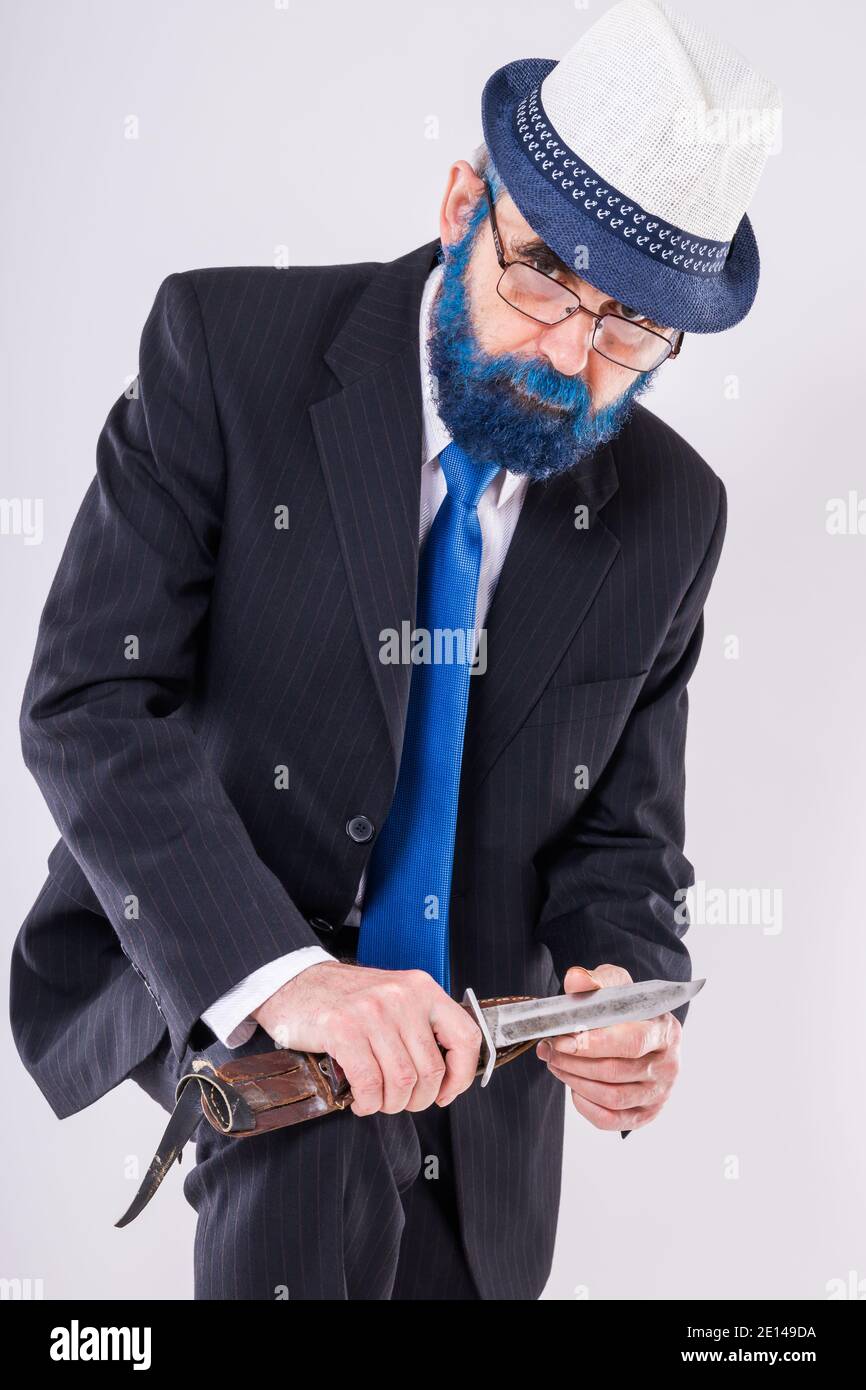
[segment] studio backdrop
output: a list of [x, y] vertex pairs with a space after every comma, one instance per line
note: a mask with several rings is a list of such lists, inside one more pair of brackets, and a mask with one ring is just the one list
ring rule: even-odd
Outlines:
[[[726, 485], [728, 533], [706, 609], [702, 656], [689, 686], [685, 852], [696, 870], [687, 943], [695, 976], [707, 979], [684, 1028], [680, 1078], [661, 1116], [623, 1141], [590, 1125], [567, 1105], [562, 1200], [548, 1299], [863, 1298], [866, 1287], [863, 1000], [866, 947], [863, 927], [866, 478], [857, 422], [863, 372], [864, 202], [857, 171], [866, 136], [862, 97], [863, 14], [844, 1], [681, 1], [680, 7], [779, 83], [785, 114], [749, 213], [760, 246], [761, 280], [752, 312], [728, 332], [688, 335], [681, 357], [663, 370], [642, 403], [688, 441]], [[1, 700], [3, 964], [43, 882], [58, 828], [23, 761], [17, 720], [42, 609], [71, 526], [94, 473], [96, 440], [112, 404], [137, 376], [140, 333], [161, 282], [172, 273], [218, 266], [318, 266], [389, 261], [437, 237], [447, 170], [481, 144], [480, 92], [490, 72], [516, 57], [559, 58], [608, 3], [569, 4], [337, 2], [324, 7], [230, 0], [27, 5], [5, 0], [0, 15], [3, 216], [0, 596], [4, 660]], [[145, 1170], [165, 1115], [130, 1081], [78, 1114], [59, 1122], [21, 1064], [7, 1023], [3, 1029], [4, 1123], [1, 1275], [13, 1297], [190, 1299], [195, 1218], [181, 1191], [192, 1149], [135, 1226], [114, 1229]]]

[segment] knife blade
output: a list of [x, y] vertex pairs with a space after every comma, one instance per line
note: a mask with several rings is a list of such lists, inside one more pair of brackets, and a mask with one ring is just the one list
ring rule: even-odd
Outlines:
[[689, 981], [641, 981], [623, 986], [612, 986], [578, 994], [567, 994], [491, 1006], [482, 1009], [472, 991], [467, 989], [463, 1002], [481, 1028], [486, 1051], [486, 1066], [481, 1081], [482, 1088], [489, 1082], [497, 1049], [532, 1040], [589, 1030], [593, 1028], [656, 1017], [684, 1004], [694, 997], [705, 984], [705, 978]]

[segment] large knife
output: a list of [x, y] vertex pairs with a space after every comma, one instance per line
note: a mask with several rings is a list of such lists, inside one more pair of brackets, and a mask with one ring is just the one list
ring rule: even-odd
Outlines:
[[[277, 1047], [269, 1052], [238, 1057], [218, 1065], [205, 1056], [194, 1058], [191, 1071], [182, 1074], [175, 1089], [176, 1104], [164, 1134], [135, 1198], [116, 1226], [127, 1226], [147, 1205], [173, 1163], [181, 1159], [183, 1149], [204, 1117], [216, 1131], [234, 1138], [245, 1138], [346, 1108], [354, 1101], [349, 1083], [338, 1062], [327, 1054], [304, 1053]], [[480, 1001], [469, 988], [461, 1003], [476, 1021], [482, 1036], [476, 1075], [486, 1087], [495, 1068], [515, 1059], [540, 1039], [659, 1016], [691, 1000], [705, 984], [704, 979], [689, 982], [647, 981], [546, 998], [510, 997]]]
[[691, 981], [679, 982], [654, 980], [603, 988], [578, 994], [568, 994], [481, 1007], [471, 989], [467, 989], [462, 1002], [474, 1018], [482, 1034], [481, 1062], [481, 1087], [487, 1086], [491, 1078], [499, 1051], [514, 1045], [615, 1024], [657, 1017], [691, 1000], [705, 984], [705, 978]]

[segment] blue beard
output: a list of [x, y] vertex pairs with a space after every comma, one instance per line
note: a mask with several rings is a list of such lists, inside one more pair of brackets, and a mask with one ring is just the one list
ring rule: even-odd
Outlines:
[[649, 388], [659, 368], [640, 374], [621, 397], [593, 416], [590, 393], [581, 376], [565, 376], [544, 362], [506, 354], [492, 356], [481, 349], [470, 322], [467, 271], [473, 244], [481, 224], [487, 220], [486, 201], [482, 196], [462, 240], [446, 248], [441, 282], [432, 308], [429, 355], [440, 416], [456, 443], [479, 462], [492, 462], [536, 481], [558, 475], [614, 437], [628, 420], [637, 397]]

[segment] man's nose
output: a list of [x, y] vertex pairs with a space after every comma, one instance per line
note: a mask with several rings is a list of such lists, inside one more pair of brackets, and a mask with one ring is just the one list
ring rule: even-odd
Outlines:
[[583, 370], [587, 363], [592, 344], [594, 321], [591, 316], [578, 310], [567, 319], [549, 327], [542, 332], [539, 342], [539, 350], [548, 360], [553, 368], [566, 376], [574, 376]]

